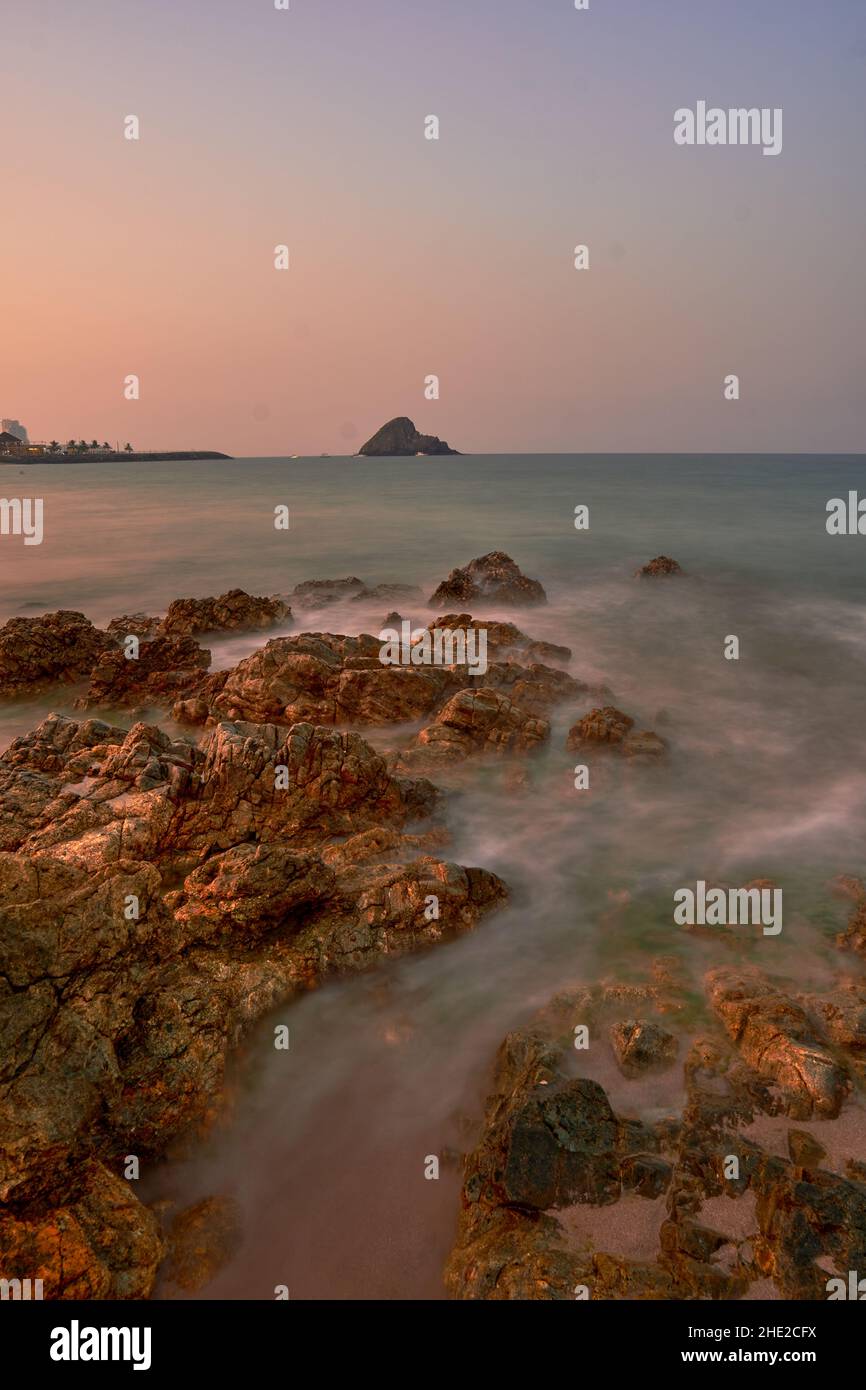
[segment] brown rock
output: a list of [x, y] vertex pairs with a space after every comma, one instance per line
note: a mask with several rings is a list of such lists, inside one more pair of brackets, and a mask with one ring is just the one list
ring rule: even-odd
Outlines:
[[814, 1026], [803, 1008], [775, 987], [757, 971], [747, 970], [718, 969], [707, 974], [706, 985], [710, 1002], [746, 1061], [758, 1073], [773, 1080], [784, 1094], [788, 1113], [796, 1118], [809, 1118], [814, 1114], [830, 1117], [837, 1116], [850, 1085], [845, 1069], [817, 1038]]
[[162, 633], [169, 635], [189, 635], [205, 632], [262, 630], [291, 620], [292, 615], [290, 606], [277, 596], [267, 597], [252, 596], [237, 587], [215, 598], [195, 599], [177, 599], [172, 602], [162, 623]]
[[666, 556], [658, 556], [646, 564], [640, 569], [635, 572], [635, 577], [651, 577], [675, 575], [683, 572], [681, 566], [674, 560]]
[[496, 551], [473, 560], [466, 567], [454, 569], [435, 591], [429, 601], [430, 606], [441, 607], [454, 602], [461, 604], [482, 602], [521, 605], [546, 602], [546, 594], [539, 581], [527, 578], [512, 559], [503, 552]]
[[137, 658], [129, 659], [123, 650], [114, 649], [104, 653], [91, 673], [89, 686], [85, 694], [75, 702], [78, 709], [164, 706], [172, 703], [200, 682], [201, 674], [210, 666], [211, 654], [189, 637], [172, 637], [162, 636], [141, 644]]
[[66, 684], [84, 679], [111, 644], [111, 638], [97, 629], [80, 612], [60, 611], [37, 618], [11, 618], [0, 630], [0, 698], [9, 699], [35, 695], [56, 685]]
[[647, 1072], [666, 1068], [676, 1059], [677, 1041], [673, 1035], [651, 1022], [640, 1020], [628, 1020], [613, 1025], [610, 1031], [611, 1044], [618, 1064], [624, 1075], [635, 1078]]

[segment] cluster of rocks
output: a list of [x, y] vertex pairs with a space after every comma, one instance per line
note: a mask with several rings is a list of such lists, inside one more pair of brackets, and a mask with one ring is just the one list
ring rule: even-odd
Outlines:
[[[202, 1248], [231, 1249], [235, 1218], [213, 1201], [167, 1222], [139, 1202], [125, 1174], [130, 1155], [145, 1166], [206, 1131], [226, 1104], [227, 1061], [265, 1015], [335, 972], [354, 971], [469, 929], [506, 900], [507, 887], [495, 874], [441, 857], [447, 837], [435, 814], [440, 795], [422, 771], [474, 753], [529, 752], [550, 734], [545, 714], [558, 702], [586, 697], [586, 686], [539, 657], [566, 663], [569, 650], [533, 641], [510, 623], [485, 622], [492, 660], [481, 683], [462, 666], [382, 666], [378, 638], [306, 633], [273, 639], [229, 671], [208, 674], [209, 656], [193, 634], [283, 623], [291, 614], [283, 600], [254, 599], [235, 591], [218, 599], [175, 602], [163, 620], [136, 613], [99, 630], [78, 613], [11, 621], [0, 633], [5, 695], [86, 680], [83, 710], [159, 706], [206, 730], [180, 737], [141, 719], [128, 730], [99, 718], [49, 716], [0, 756], [0, 1267], [43, 1279], [47, 1297], [147, 1298], [166, 1256], [169, 1280], [187, 1289], [207, 1273]], [[386, 759], [344, 724], [399, 725], [408, 719], [432, 722]], [[132, 635], [140, 641], [135, 660], [124, 652]]]
[[[824, 995], [798, 996], [751, 968], [712, 970], [703, 983], [707, 1032], [696, 1036], [686, 1028], [690, 984], [671, 960], [658, 960], [645, 984], [586, 987], [557, 996], [527, 1027], [509, 1035], [501, 1046], [480, 1142], [465, 1160], [458, 1237], [446, 1268], [446, 1286], [457, 1299], [690, 1299], [758, 1297], [826, 1299], [829, 1279], [863, 1267], [866, 1256], [866, 1167], [855, 1158], [830, 1164], [819, 1133], [784, 1124], [784, 1118], [821, 1125], [839, 1115], [866, 1057], [866, 982], [850, 980]], [[617, 1114], [601, 1084], [582, 1072], [581, 1060], [607, 1048], [638, 1093], [650, 1073], [672, 1071], [680, 1048], [685, 1052], [677, 1103], [664, 1118], [644, 1121]], [[764, 1117], [780, 1118], [787, 1150], [747, 1132]], [[589, 1024], [590, 1051], [575, 1051], [574, 1028]]]
[[0, 761], [0, 904], [0, 1266], [45, 1280], [46, 1297], [147, 1297], [166, 1247], [156, 1215], [140, 1205], [123, 1175], [129, 1154], [143, 1164], [158, 1158], [178, 1140], [205, 1130], [223, 1105], [227, 1057], [265, 1013], [336, 971], [351, 971], [471, 928], [506, 897], [505, 884], [484, 869], [463, 867], [432, 854], [442, 832], [413, 833], [433, 812], [437, 796], [430, 782], [395, 777], [360, 735], [299, 723], [288, 729], [266, 724], [220, 723], [198, 745], [139, 722], [128, 732], [100, 721], [48, 717], [33, 733], [15, 741]]

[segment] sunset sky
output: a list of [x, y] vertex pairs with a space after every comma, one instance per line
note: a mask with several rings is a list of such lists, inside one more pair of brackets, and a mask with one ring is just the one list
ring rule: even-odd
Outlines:
[[[243, 455], [351, 453], [389, 417], [403, 413], [465, 452], [602, 451], [862, 451], [866, 445], [866, 7], [858, 0], [594, 0], [580, 13], [570, 0], [292, 0], [288, 13], [263, 0], [3, 0], [0, 415], [20, 418], [36, 439], [94, 436], [146, 448], [210, 448]], [[784, 148], [776, 159], [755, 148], [679, 148], [673, 142], [674, 110], [697, 104], [784, 108]], [[740, 375], [741, 400], [723, 400], [725, 374]], [[590, 271], [574, 271], [575, 244], [590, 246]], [[124, 401], [123, 379], [140, 375], [141, 400]], [[289, 244], [291, 270], [273, 269], [276, 244]], [[141, 141], [123, 139], [126, 115], [140, 117]], [[441, 399], [424, 400], [424, 378], [439, 375]], [[439, 116], [441, 139], [424, 140], [424, 117]]]

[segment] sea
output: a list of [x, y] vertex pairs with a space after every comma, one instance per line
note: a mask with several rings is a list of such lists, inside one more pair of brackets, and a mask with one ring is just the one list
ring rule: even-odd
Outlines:
[[[504, 551], [547, 589], [548, 604], [525, 609], [475, 608], [472, 614], [514, 620], [526, 634], [570, 647], [572, 675], [612, 693], [604, 698], [665, 739], [669, 753], [658, 767], [608, 766], [581, 791], [564, 741], [570, 724], [599, 700], [581, 699], [554, 711], [550, 740], [527, 764], [527, 780], [509, 784], [496, 760], [479, 760], [445, 796], [442, 815], [451, 837], [447, 858], [497, 871], [511, 888], [510, 904], [455, 941], [382, 963], [373, 973], [334, 980], [265, 1018], [237, 1063], [235, 1102], [211, 1136], [142, 1177], [141, 1195], [183, 1206], [220, 1193], [238, 1202], [245, 1236], [239, 1249], [198, 1298], [258, 1299], [284, 1285], [292, 1299], [438, 1299], [459, 1205], [459, 1154], [476, 1140], [499, 1042], [559, 990], [600, 981], [641, 982], [658, 956], [674, 957], [689, 982], [689, 1027], [706, 1026], [700, 978], [712, 966], [746, 959], [797, 989], [830, 989], [847, 967], [833, 943], [846, 911], [826, 886], [834, 874], [865, 874], [866, 536], [827, 533], [828, 502], [866, 491], [866, 456], [503, 455], [381, 460], [338, 458], [10, 465], [0, 470], [2, 494], [44, 499], [44, 540], [38, 547], [0, 536], [0, 619], [76, 609], [101, 625], [122, 614], [163, 612], [174, 597], [215, 595], [237, 586], [255, 594], [287, 594], [301, 580], [357, 577], [368, 583], [417, 583], [426, 598], [452, 568], [493, 550]], [[783, 931], [730, 942], [731, 929], [694, 933], [673, 923], [673, 893], [700, 880], [739, 887], [758, 877], [783, 889]], [[649, 1120], [678, 1112], [682, 1073], [645, 1085], [619, 1076], [603, 1041], [586, 1056], [586, 1072], [603, 1082], [618, 1113]], [[421, 626], [432, 615], [425, 603], [345, 601], [315, 612], [297, 608], [283, 631], [378, 632], [391, 607]], [[0, 750], [52, 708], [72, 714], [62, 695], [0, 709]], [[211, 640], [214, 667], [231, 666], [265, 640], [257, 634]], [[681, 578], [637, 581], [634, 571], [660, 553], [681, 563]], [[290, 1050], [273, 1049], [274, 1022], [290, 1024]], [[395, 731], [361, 730], [377, 746], [385, 747]], [[430, 1155], [442, 1156], [438, 1180], [425, 1177]], [[276, 509], [288, 507], [289, 529], [275, 527]], [[575, 528], [576, 509], [586, 507], [589, 527]]]

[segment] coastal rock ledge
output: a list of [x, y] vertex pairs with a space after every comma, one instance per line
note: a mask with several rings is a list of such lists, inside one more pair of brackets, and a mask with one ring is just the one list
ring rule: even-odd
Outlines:
[[459, 452], [437, 437], [419, 433], [414, 424], [408, 417], [397, 417], [388, 422], [361, 447], [358, 454], [368, 457], [398, 457], [422, 455], [457, 455]]

